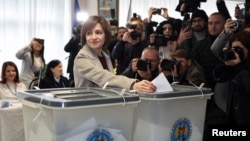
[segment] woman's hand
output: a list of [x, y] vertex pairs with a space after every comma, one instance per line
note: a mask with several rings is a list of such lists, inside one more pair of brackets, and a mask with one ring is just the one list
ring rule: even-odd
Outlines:
[[133, 90], [136, 90], [142, 92], [148, 93], [152, 93], [156, 90], [156, 86], [151, 82], [147, 80], [141, 80], [143, 81], [136, 82], [133, 86]]
[[238, 54], [234, 51], [235, 59], [224, 61], [225, 65], [230, 66], [234, 66], [240, 63], [241, 61], [241, 60]]

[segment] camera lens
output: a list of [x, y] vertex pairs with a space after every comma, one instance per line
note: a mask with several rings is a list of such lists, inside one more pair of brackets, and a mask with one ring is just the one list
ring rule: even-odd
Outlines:
[[224, 61], [231, 60], [235, 59], [235, 56], [233, 51], [231, 50], [226, 50], [224, 51], [219, 54], [221, 60]]
[[222, 51], [219, 55], [221, 60], [223, 61], [232, 60], [236, 59], [236, 57], [234, 53], [234, 51], [238, 54], [241, 60], [245, 59], [244, 58], [244, 52], [242, 48], [237, 46], [236, 47], [232, 47], [232, 49], [228, 49], [224, 51]]
[[145, 60], [139, 59], [136, 66], [137, 66], [137, 69], [143, 71], [147, 71], [147, 67], [149, 64], [149, 69], [151, 66], [151, 61], [146, 59]]
[[170, 71], [174, 69], [174, 65], [177, 63], [175, 61], [166, 59], [163, 59], [160, 65], [161, 65], [162, 70], [166, 71]]

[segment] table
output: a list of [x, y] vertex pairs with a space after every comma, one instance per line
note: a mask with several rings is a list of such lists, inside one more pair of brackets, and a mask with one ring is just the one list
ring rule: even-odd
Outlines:
[[23, 116], [22, 105], [20, 102], [16, 101], [10, 101], [10, 106], [6, 108], [0, 108], [0, 141], [25, 141], [24, 131]]

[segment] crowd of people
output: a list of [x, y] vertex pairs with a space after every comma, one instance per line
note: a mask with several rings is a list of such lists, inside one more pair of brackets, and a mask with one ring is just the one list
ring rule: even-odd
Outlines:
[[203, 10], [198, 8], [191, 13], [191, 18], [177, 19], [171, 17], [167, 8], [161, 8], [162, 13], [158, 13], [166, 19], [158, 24], [157, 21], [151, 21], [152, 17], [157, 13], [158, 8], [150, 7], [148, 11], [148, 17], [142, 21], [141, 16], [134, 14], [131, 18], [126, 27], [119, 27], [116, 36], [112, 37], [111, 33], [110, 26], [106, 19], [100, 16], [90, 16], [83, 24], [80, 31], [73, 35], [73, 36], [65, 46], [64, 50], [70, 53], [67, 71], [69, 78], [63, 76], [62, 64], [60, 60], [54, 59], [47, 63], [44, 57], [44, 40], [40, 39], [34, 38], [29, 45], [21, 49], [16, 53], [16, 57], [23, 61], [19, 79], [18, 69], [14, 63], [8, 61], [3, 64], [0, 86], [1, 88], [0, 98], [10, 98], [16, 95], [17, 91], [32, 89], [31, 83], [34, 79], [38, 88], [90, 87], [102, 87], [106, 84], [111, 87], [124, 88], [130, 90], [135, 90], [148, 93], [154, 92], [157, 88], [151, 81], [160, 73], [163, 72], [170, 83], [176, 83], [182, 85], [200, 86], [202, 83], [206, 87], [210, 88], [215, 93], [208, 102], [207, 106], [205, 123], [204, 140], [206, 140], [206, 130], [208, 126], [220, 124], [249, 124], [250, 92], [247, 87], [250, 85], [250, 59], [249, 55], [250, 43], [248, 39], [250, 36], [250, 30], [249, 15], [241, 16], [236, 16], [238, 22], [244, 23], [244, 28], [235, 27], [236, 22], [228, 13], [224, 0], [217, 0], [216, 4], [219, 10], [209, 15]]

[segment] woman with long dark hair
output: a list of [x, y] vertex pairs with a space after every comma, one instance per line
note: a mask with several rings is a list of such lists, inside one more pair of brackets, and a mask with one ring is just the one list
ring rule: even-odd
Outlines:
[[42, 79], [41, 80], [39, 84], [39, 88], [43, 89], [44, 88], [62, 88], [69, 87], [69, 80], [65, 77], [63, 75], [63, 68], [62, 64], [60, 60], [54, 59], [56, 60], [51, 60], [47, 65], [45, 77]]
[[0, 87], [0, 99], [17, 99], [17, 92], [26, 90], [27, 89], [24, 83], [22, 83], [19, 79], [19, 73], [16, 64], [10, 61], [7, 61], [3, 63], [2, 68], [1, 76]]
[[227, 50], [223, 51], [225, 55], [224, 64], [216, 69], [215, 73], [216, 77], [217, 83], [215, 87], [215, 91], [214, 98], [215, 96], [215, 101], [218, 106], [226, 115], [230, 124], [250, 124], [249, 117], [250, 119], [250, 86], [250, 43], [249, 39], [250, 35], [250, 32], [246, 31], [240, 31], [231, 38], [229, 42], [229, 47]]
[[27, 46], [21, 49], [16, 53], [16, 57], [21, 60], [22, 60], [22, 66], [20, 76], [21, 81], [25, 84], [28, 89], [29, 87], [29, 86], [33, 79], [40, 77], [41, 75], [42, 70], [45, 68], [44, 49], [44, 41], [43, 39], [33, 38], [30, 44], [30, 45]]

